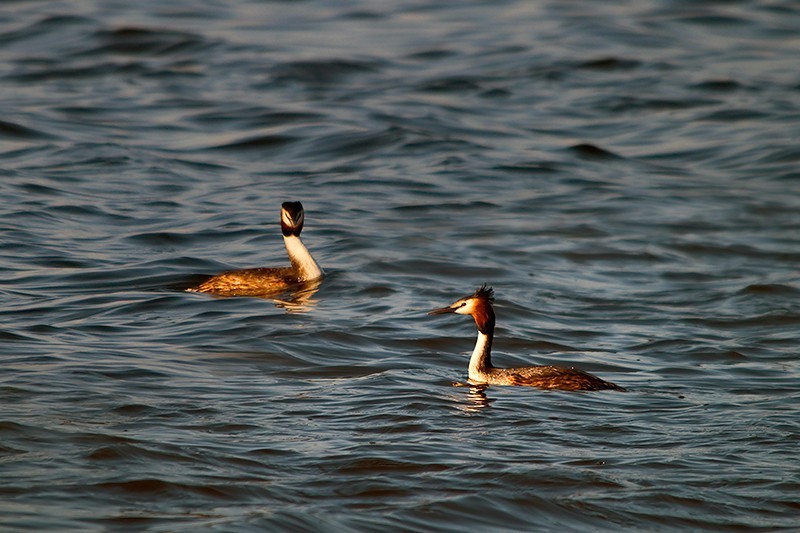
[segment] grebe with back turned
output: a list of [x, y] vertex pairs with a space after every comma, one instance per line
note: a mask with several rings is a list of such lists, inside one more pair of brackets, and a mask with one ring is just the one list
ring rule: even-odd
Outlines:
[[291, 264], [291, 267], [256, 268], [228, 271], [210, 278], [198, 286], [186, 290], [190, 292], [210, 293], [222, 296], [254, 296], [283, 291], [295, 284], [317, 281], [324, 277], [324, 272], [314, 259], [300, 238], [304, 223], [304, 211], [301, 202], [283, 202], [281, 210], [281, 228], [287, 253]]
[[532, 386], [544, 389], [577, 390], [586, 390], [590, 391], [607, 389], [625, 391], [622, 387], [580, 370], [571, 367], [543, 366], [533, 366], [513, 368], [495, 368], [491, 362], [491, 349], [495, 325], [495, 316], [492, 304], [494, 297], [493, 288], [483, 285], [472, 295], [459, 299], [450, 306], [430, 311], [429, 315], [452, 313], [473, 316], [478, 330], [478, 338], [469, 363], [469, 382], [476, 384], [486, 384]]

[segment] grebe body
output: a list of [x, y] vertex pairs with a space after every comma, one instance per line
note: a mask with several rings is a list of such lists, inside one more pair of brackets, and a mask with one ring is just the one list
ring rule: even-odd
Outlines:
[[299, 283], [318, 281], [324, 276], [324, 272], [314, 259], [300, 238], [304, 223], [304, 211], [301, 202], [283, 202], [281, 212], [281, 228], [287, 253], [291, 264], [291, 267], [256, 268], [228, 271], [212, 277], [196, 287], [186, 290], [192, 292], [211, 293], [222, 296], [254, 296], [279, 292]]
[[478, 330], [478, 338], [470, 359], [468, 374], [470, 383], [485, 384], [530, 386], [547, 389], [596, 391], [608, 389], [613, 390], [624, 390], [622, 387], [581, 370], [570, 367], [547, 366], [533, 366], [513, 368], [498, 368], [493, 366], [491, 360], [491, 350], [495, 324], [495, 314], [492, 306], [493, 298], [493, 289], [485, 285], [471, 295], [460, 299], [449, 306], [429, 311], [430, 315], [453, 313], [473, 316]]

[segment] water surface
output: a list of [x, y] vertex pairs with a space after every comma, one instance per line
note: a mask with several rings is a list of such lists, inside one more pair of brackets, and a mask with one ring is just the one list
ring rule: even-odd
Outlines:
[[[0, 357], [0, 527], [10, 531], [456, 530], [794, 530], [800, 528], [800, 369], [800, 147], [799, 9], [794, 2], [468, 2], [455, 5], [418, 2], [87, 2], [8, 2], [0, 16], [0, 232]], [[468, 318], [425, 316], [488, 281], [498, 295], [495, 364], [572, 364], [626, 387], [630, 392], [573, 393], [497, 387], [479, 390], [451, 385], [464, 380], [475, 331]], [[219, 299], [180, 291], [206, 276], [231, 268], [286, 265], [278, 223], [280, 202], [300, 199], [306, 208], [305, 242], [329, 274], [317, 292], [266, 298]]]

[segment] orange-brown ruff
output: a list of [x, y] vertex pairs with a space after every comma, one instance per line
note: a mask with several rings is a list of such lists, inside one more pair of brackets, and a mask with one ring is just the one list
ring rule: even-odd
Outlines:
[[324, 274], [299, 237], [304, 225], [304, 211], [301, 202], [283, 202], [281, 212], [281, 227], [287, 252], [292, 267], [257, 268], [229, 271], [212, 277], [198, 286], [186, 290], [192, 292], [211, 293], [222, 296], [255, 296], [279, 292], [299, 283], [311, 282], [322, 278]]
[[469, 363], [469, 381], [478, 384], [486, 384], [532, 386], [544, 389], [575, 390], [591, 391], [608, 389], [615, 390], [625, 390], [616, 384], [605, 381], [591, 374], [571, 367], [541, 366], [534, 366], [514, 368], [495, 368], [491, 362], [491, 346], [494, 334], [495, 316], [492, 305], [493, 299], [493, 289], [484, 285], [472, 295], [460, 299], [447, 307], [431, 311], [427, 314], [439, 314], [452, 313], [473, 315], [478, 331], [478, 339]]

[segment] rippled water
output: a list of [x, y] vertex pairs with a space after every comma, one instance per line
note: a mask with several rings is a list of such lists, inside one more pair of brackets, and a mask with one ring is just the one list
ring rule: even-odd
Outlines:
[[[9, 2], [0, 11], [0, 207], [2, 214], [0, 355], [0, 529], [39, 531], [488, 530], [787, 530], [800, 528], [800, 271], [800, 73], [800, 7], [794, 2], [413, 2], [144, 2]], [[471, 320], [425, 316], [487, 281], [498, 294], [496, 364], [573, 364], [626, 387], [630, 392], [566, 393], [507, 387], [461, 388], [475, 333]], [[283, 200], [301, 200], [306, 208], [305, 242], [330, 274], [318, 290], [269, 298], [216, 298], [180, 291], [208, 275], [230, 268], [287, 264], [277, 221]]]

